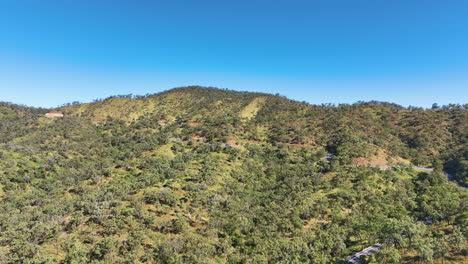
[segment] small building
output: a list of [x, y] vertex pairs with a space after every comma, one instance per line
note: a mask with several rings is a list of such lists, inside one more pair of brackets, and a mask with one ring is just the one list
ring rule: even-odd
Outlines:
[[50, 118], [62, 117], [65, 115], [61, 112], [57, 111], [51, 111], [47, 113], [46, 112], [45, 117]]

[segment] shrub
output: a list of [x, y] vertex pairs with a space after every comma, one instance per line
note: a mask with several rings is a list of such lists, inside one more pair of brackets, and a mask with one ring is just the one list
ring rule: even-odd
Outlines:
[[166, 189], [162, 189], [160, 190], [151, 190], [145, 191], [144, 196], [146, 203], [152, 204], [153, 203], [159, 203], [165, 205], [171, 206], [175, 206], [178, 200], [178, 199], [170, 190]]

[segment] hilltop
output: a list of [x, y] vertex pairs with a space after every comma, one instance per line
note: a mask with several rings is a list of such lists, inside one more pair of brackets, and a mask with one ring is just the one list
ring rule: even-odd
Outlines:
[[197, 120], [201, 121], [214, 120], [225, 117], [229, 115], [237, 115], [241, 117], [240, 113], [245, 109], [252, 100], [263, 97], [274, 97], [268, 94], [244, 92], [238, 92], [213, 88], [195, 87], [184, 87], [169, 90], [161, 93], [144, 96], [112, 96], [104, 100], [92, 103], [74, 105], [62, 108], [63, 112], [73, 115], [90, 118], [95, 122], [101, 122], [108, 118], [112, 118], [127, 121], [134, 121], [140, 118], [172, 119]]
[[[314, 105], [290, 100], [282, 96], [199, 87], [183, 87], [145, 96], [114, 96], [91, 103], [66, 105], [55, 109], [63, 113], [65, 117], [52, 119], [44, 116], [50, 109], [39, 109], [5, 103], [0, 104], [0, 261], [9, 263], [339, 263], [353, 253], [378, 243], [383, 249], [370, 257], [375, 262], [396, 262], [411, 263], [445, 259], [445, 263], [461, 263], [466, 260], [467, 217], [468, 191], [447, 180], [446, 171], [460, 185], [467, 185], [468, 113], [466, 106], [452, 105], [432, 109], [408, 108], [385, 102], [360, 102], [349, 105]], [[430, 167], [434, 170], [415, 170], [412, 166]]]
[[[465, 163], [459, 160], [465, 147], [468, 116], [465, 106], [452, 105], [430, 110], [419, 108], [408, 109], [395, 104], [384, 102], [361, 102], [350, 105], [342, 104], [338, 106], [322, 105], [314, 105], [290, 100], [284, 97], [261, 93], [241, 92], [201, 87], [182, 87], [155, 94], [133, 98], [129, 96], [112, 97], [95, 103], [72, 105], [60, 109], [68, 115], [88, 119], [97, 124], [102, 124], [109, 120], [117, 120], [129, 123], [154, 123], [159, 120], [167, 121], [175, 127], [183, 126], [190, 122], [198, 122], [200, 126], [178, 136], [185, 137], [193, 136], [207, 138], [211, 141], [265, 142], [273, 144], [285, 144], [289, 146], [323, 148], [335, 154], [339, 151], [344, 152], [351, 152], [346, 154], [357, 164], [375, 164], [384, 167], [388, 158], [394, 163], [407, 164], [411, 161], [414, 165], [444, 167], [463, 183], [465, 175], [466, 168], [458, 168]], [[353, 142], [358, 148], [340, 150], [335, 146], [343, 141]]]

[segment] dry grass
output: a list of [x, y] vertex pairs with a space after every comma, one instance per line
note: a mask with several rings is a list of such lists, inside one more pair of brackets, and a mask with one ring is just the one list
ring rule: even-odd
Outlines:
[[240, 116], [243, 118], [248, 120], [254, 118], [263, 105], [265, 103], [266, 99], [265, 97], [258, 97], [254, 99], [240, 112]]

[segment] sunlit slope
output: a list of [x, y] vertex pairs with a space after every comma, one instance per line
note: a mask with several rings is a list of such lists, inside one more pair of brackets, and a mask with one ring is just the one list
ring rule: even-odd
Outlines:
[[[67, 116], [75, 116], [90, 120], [96, 124], [103, 124], [107, 120], [119, 120], [126, 123], [133, 122], [153, 123], [158, 121], [181, 128], [190, 124], [190, 129], [185, 131], [186, 136], [203, 137], [212, 140], [237, 140], [234, 142], [257, 142], [280, 143], [300, 147], [326, 148], [327, 151], [343, 156], [342, 162], [349, 162], [362, 157], [372, 157], [384, 151], [390, 160], [406, 159], [416, 164], [426, 166], [434, 166], [434, 159], [443, 160], [446, 168], [464, 166], [458, 161], [462, 154], [467, 133], [468, 116], [467, 111], [456, 107], [436, 110], [426, 110], [418, 108], [407, 109], [395, 104], [380, 102], [362, 102], [351, 105], [341, 105], [334, 107], [323, 105], [313, 105], [290, 100], [284, 97], [257, 93], [240, 92], [202, 87], [183, 87], [156, 94], [138, 98], [128, 98], [114, 97], [98, 102], [68, 106], [61, 109]], [[386, 161], [380, 160], [378, 164], [386, 164]], [[360, 161], [356, 164], [368, 164]]]
[[[375, 254], [376, 263], [384, 263], [390, 255], [404, 263], [440, 263], [444, 255], [454, 263], [465, 263], [467, 209], [467, 190], [449, 181], [445, 171], [461, 184], [466, 183], [467, 111], [465, 106], [450, 106], [438, 109], [407, 108], [384, 102], [363, 102], [350, 105], [312, 105], [277, 96], [255, 93], [244, 93], [201, 87], [186, 87], [148, 96], [134, 98], [119, 96], [88, 104], [73, 105], [56, 109], [65, 113], [64, 117], [45, 118], [46, 110], [4, 103], [0, 106], [0, 263], [324, 263], [340, 263], [350, 255], [376, 243], [384, 244], [381, 254]], [[434, 169], [413, 169], [414, 164]]]
[[161, 93], [137, 99], [133, 98], [122, 98], [116, 97], [97, 102], [70, 106], [62, 108], [65, 114], [83, 117], [91, 119], [96, 123], [101, 123], [108, 118], [116, 119], [126, 121], [134, 121], [140, 118], [146, 118], [150, 117], [159, 120], [167, 120], [173, 122], [177, 120], [182, 121], [194, 121], [201, 122], [205, 121], [216, 120], [222, 117], [241, 118], [254, 116], [261, 106], [256, 104], [260, 97], [265, 96], [257, 93], [245, 93], [206, 88], [193, 87], [174, 89]]

